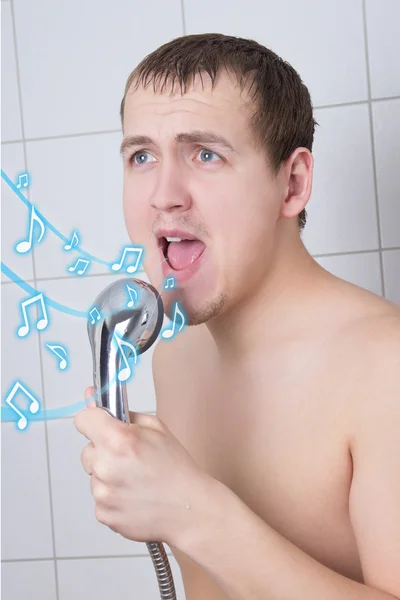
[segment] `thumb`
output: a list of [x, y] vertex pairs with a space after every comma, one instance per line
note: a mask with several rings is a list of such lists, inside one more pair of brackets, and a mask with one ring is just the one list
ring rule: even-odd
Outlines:
[[141, 413], [133, 411], [129, 411], [130, 424], [142, 425], [141, 426], [150, 428], [155, 430], [162, 431], [165, 429], [165, 426], [161, 420], [156, 415], [146, 414]]

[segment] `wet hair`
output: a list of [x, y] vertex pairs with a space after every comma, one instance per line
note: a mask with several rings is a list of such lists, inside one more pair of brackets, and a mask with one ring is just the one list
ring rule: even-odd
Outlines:
[[[206, 72], [210, 76], [213, 89], [218, 75], [223, 67], [228, 74], [234, 74], [242, 92], [245, 88], [248, 93], [245, 105], [249, 112], [249, 125], [255, 147], [264, 153], [272, 173], [276, 177], [283, 163], [297, 147], [306, 147], [311, 153], [313, 142], [315, 125], [320, 125], [313, 119], [313, 109], [309, 91], [294, 68], [271, 50], [253, 40], [216, 33], [205, 33], [182, 36], [166, 43], [145, 57], [137, 66], [128, 77], [120, 109], [122, 128], [126, 95], [132, 84], [136, 90], [140, 85], [145, 89], [149, 83], [153, 82], [153, 88], [156, 93], [156, 82], [164, 78], [161, 93], [168, 81], [172, 82], [172, 90], [177, 79], [179, 83], [182, 94], [186, 92], [187, 86], [197, 74], [202, 78], [202, 73]], [[307, 215], [305, 208], [298, 214], [298, 222], [300, 231], [305, 227]]]

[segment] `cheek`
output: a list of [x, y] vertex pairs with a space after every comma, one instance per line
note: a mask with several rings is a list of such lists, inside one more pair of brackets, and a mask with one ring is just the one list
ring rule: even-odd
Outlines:
[[236, 211], [232, 210], [221, 225], [223, 233], [222, 239], [223, 249], [223, 253], [228, 256], [230, 265], [234, 268], [254, 268], [255, 264], [259, 262], [260, 258], [267, 257], [273, 234], [273, 219], [269, 216], [266, 208], [253, 206], [253, 209], [242, 210], [245, 207], [237, 207]]
[[146, 231], [148, 236], [148, 228], [146, 228], [146, 220], [148, 216], [144, 206], [139, 202], [130, 196], [124, 194], [123, 203], [123, 212], [126, 229], [129, 237], [132, 243], [136, 243], [142, 245], [147, 244]]

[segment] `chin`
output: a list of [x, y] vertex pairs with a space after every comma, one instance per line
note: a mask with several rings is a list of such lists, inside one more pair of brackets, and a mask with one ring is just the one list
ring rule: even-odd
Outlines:
[[[164, 307], [164, 312], [172, 322], [174, 315], [175, 303], [177, 302], [180, 308], [183, 312], [185, 316], [185, 327], [200, 325], [218, 317], [223, 314], [224, 310], [228, 302], [227, 295], [221, 294], [213, 300], [193, 301], [189, 298], [181, 298], [177, 289], [177, 292], [162, 296]], [[179, 326], [181, 322], [179, 314], [177, 324]]]

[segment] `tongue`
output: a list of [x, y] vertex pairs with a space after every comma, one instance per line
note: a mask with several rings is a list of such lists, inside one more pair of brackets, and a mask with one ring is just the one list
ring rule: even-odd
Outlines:
[[198, 240], [186, 240], [179, 242], [169, 242], [167, 254], [170, 265], [176, 270], [183, 270], [192, 264], [202, 253], [205, 247], [204, 243]]

